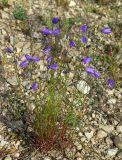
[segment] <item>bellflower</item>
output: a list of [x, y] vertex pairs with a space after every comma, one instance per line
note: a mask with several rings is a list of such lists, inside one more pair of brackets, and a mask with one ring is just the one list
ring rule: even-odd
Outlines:
[[87, 38], [83, 36], [80, 40], [82, 43], [87, 43], [88, 41], [88, 39]]
[[115, 85], [115, 81], [113, 79], [109, 78], [108, 81], [108, 86], [112, 89], [113, 89]]
[[60, 34], [60, 29], [56, 28], [58, 29], [54, 29], [52, 33], [54, 36], [59, 36]]
[[56, 64], [52, 64], [48, 67], [53, 70], [57, 70], [58, 69], [58, 65]]
[[41, 32], [45, 35], [51, 35], [52, 33], [52, 31], [46, 27], [47, 28], [42, 29], [42, 31]]
[[7, 47], [6, 49], [5, 47], [5, 52], [10, 53], [12, 53], [13, 52], [11, 48]]
[[52, 22], [53, 24], [57, 24], [59, 22], [59, 18], [52, 18]]
[[34, 57], [30, 55], [26, 54], [25, 57], [28, 61], [38, 62], [40, 59], [40, 57]]
[[99, 72], [92, 67], [87, 67], [86, 70], [86, 72], [93, 75], [94, 77], [99, 78], [101, 75]]
[[33, 57], [33, 62], [36, 62], [40, 61], [40, 57]]
[[74, 47], [75, 47], [75, 43], [72, 39], [69, 44], [71, 48]]
[[112, 33], [111, 28], [107, 27], [104, 27], [102, 30], [103, 33], [106, 34], [111, 34]]
[[44, 55], [48, 54], [51, 50], [51, 48], [53, 47], [49, 46], [43, 50]]
[[90, 56], [88, 57], [83, 58], [83, 63], [86, 64], [87, 64], [92, 61], [92, 58]]
[[53, 58], [51, 55], [49, 56], [48, 56], [46, 60], [48, 62], [46, 63], [51, 63]]
[[35, 93], [37, 91], [38, 87], [38, 83], [36, 82], [35, 81], [32, 85], [32, 89]]
[[33, 57], [30, 55], [26, 54], [25, 57], [28, 61], [33, 61]]
[[82, 32], [86, 32], [88, 28], [89, 27], [85, 24], [83, 25], [82, 25], [80, 29], [81, 29]]
[[25, 60], [21, 62], [20, 65], [22, 68], [26, 68], [29, 62], [26, 60]]

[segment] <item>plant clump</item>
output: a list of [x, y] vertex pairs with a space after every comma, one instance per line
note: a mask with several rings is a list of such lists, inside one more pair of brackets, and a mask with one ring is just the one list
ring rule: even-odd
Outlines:
[[13, 14], [15, 18], [15, 19], [20, 20], [26, 20], [27, 18], [27, 14], [25, 9], [21, 6], [16, 6], [13, 12]]
[[[21, 114], [19, 113], [25, 114], [23, 112], [27, 111], [27, 106], [34, 105], [34, 111], [30, 115], [30, 120], [32, 127], [33, 133], [35, 136], [35, 145], [41, 149], [41, 150], [45, 149], [47, 150], [55, 146], [65, 147], [70, 144], [69, 140], [72, 142], [70, 133], [69, 135], [67, 131], [81, 125], [80, 117], [78, 114], [78, 110], [81, 110], [85, 101], [86, 95], [83, 95], [87, 92], [80, 92], [80, 89], [77, 89], [76, 84], [73, 87], [73, 84], [80, 81], [79, 85], [85, 84], [86, 86], [85, 78], [89, 85], [92, 81], [97, 87], [101, 87], [100, 83], [106, 84], [110, 89], [114, 89], [117, 83], [113, 72], [111, 75], [112, 70], [111, 69], [109, 75], [107, 69], [106, 69], [104, 74], [99, 68], [99, 63], [101, 59], [103, 63], [106, 55], [102, 54], [96, 55], [94, 50], [99, 46], [96, 46], [94, 39], [97, 38], [97, 41], [101, 42], [102, 41], [106, 42], [106, 39], [111, 39], [113, 32], [110, 26], [103, 26], [97, 29], [97, 33], [88, 23], [82, 23], [82, 25], [74, 26], [78, 28], [78, 33], [72, 31], [72, 27], [77, 24], [74, 23], [74, 19], [69, 21], [62, 21], [60, 18], [54, 17], [51, 20], [51, 26], [46, 25], [41, 29], [39, 34], [42, 40], [42, 48], [39, 53], [34, 53], [32, 50], [29, 54], [25, 53], [22, 57], [18, 57], [15, 50], [9, 47], [5, 47], [5, 52], [11, 56], [11, 59], [15, 61], [16, 59], [17, 66], [17, 70], [15, 67], [16, 77], [18, 81], [15, 91], [16, 98], [17, 97], [18, 93], [23, 95], [23, 102], [19, 99], [13, 98], [10, 102], [14, 104], [14, 99], [17, 103], [18, 112], [15, 110], [18, 114], [18, 118]], [[14, 15], [16, 19], [23, 20], [27, 18], [24, 10], [20, 7], [14, 11]], [[103, 36], [102, 40], [97, 37], [98, 32]], [[81, 81], [84, 73], [85, 76], [84, 81]], [[69, 73], [73, 75], [71, 79], [69, 77]], [[94, 31], [91, 36], [90, 30]], [[87, 87], [89, 92], [91, 87]], [[75, 56], [78, 51], [79, 55]], [[73, 56], [69, 54], [73, 52]], [[27, 82], [24, 85], [23, 82]]]

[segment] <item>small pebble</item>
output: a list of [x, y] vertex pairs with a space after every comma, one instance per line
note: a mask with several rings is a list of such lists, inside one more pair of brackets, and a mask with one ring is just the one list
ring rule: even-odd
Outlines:
[[90, 140], [93, 136], [94, 132], [92, 131], [90, 132], [85, 132], [85, 135], [88, 140]]
[[122, 158], [122, 151], [118, 153], [117, 156], [120, 158]]
[[114, 141], [115, 146], [120, 149], [122, 149], [122, 137], [118, 136], [115, 136]]
[[107, 151], [108, 156], [115, 156], [117, 154], [118, 150], [118, 148], [113, 148], [115, 149], [108, 149], [108, 153]]
[[12, 160], [12, 158], [10, 156], [9, 154], [7, 157], [6, 156], [4, 160]]
[[122, 133], [122, 124], [120, 127], [119, 124], [116, 128], [116, 130], [118, 133]]
[[107, 137], [107, 133], [105, 131], [101, 130], [100, 129], [97, 133], [97, 138], [101, 139]]

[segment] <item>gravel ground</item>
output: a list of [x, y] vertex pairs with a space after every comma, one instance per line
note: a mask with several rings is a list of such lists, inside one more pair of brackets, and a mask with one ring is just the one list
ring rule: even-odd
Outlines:
[[[11, 160], [121, 160], [122, 158], [122, 88], [120, 87], [112, 90], [108, 89], [103, 89], [102, 95], [99, 90], [94, 89], [91, 91], [91, 86], [87, 87], [90, 92], [88, 96], [87, 101], [82, 109], [81, 108], [77, 109], [78, 115], [79, 113], [81, 119], [82, 127], [77, 127], [74, 134], [73, 138], [74, 144], [72, 148], [66, 148], [64, 152], [56, 150], [52, 150], [44, 154], [35, 149], [30, 146], [26, 146], [24, 143], [23, 137], [26, 133], [22, 132], [27, 129], [23, 121], [19, 120], [15, 120], [11, 121], [11, 113], [9, 114], [8, 113], [6, 97], [7, 95], [2, 92], [8, 90], [8, 86], [0, 82], [0, 92], [2, 96], [0, 98], [0, 139], [0, 160]], [[22, 2], [17, 1], [15, 4], [13, 0], [9, 1], [10, 6], [5, 8], [0, 7], [0, 56], [4, 55], [4, 49], [8, 46], [12, 47], [15, 46], [18, 54], [21, 58], [25, 52], [28, 53], [33, 50], [33, 52], [38, 52], [41, 48], [40, 41], [32, 42], [31, 36], [23, 33], [18, 24], [22, 23], [18, 20], [16, 21], [13, 16], [13, 11], [14, 7], [17, 3], [21, 4]], [[27, 11], [32, 24], [30, 24], [32, 28], [33, 34], [38, 40], [38, 32], [43, 24], [42, 23], [42, 18], [50, 16], [52, 10], [53, 16], [65, 17], [68, 18], [73, 17], [79, 15], [85, 20], [86, 16], [83, 8], [84, 4], [81, 0], [71, 0], [69, 4], [69, 9], [64, 9], [56, 6], [55, 2], [52, 0], [42, 1], [44, 0], [26, 0], [28, 1], [23, 1], [23, 3]], [[95, 19], [99, 26], [103, 21], [107, 22], [110, 12], [112, 12], [114, 17], [114, 12], [110, 7], [104, 6], [99, 9], [99, 13], [93, 13], [88, 12], [91, 22]], [[10, 63], [2, 68], [5, 71], [7, 79], [11, 84], [16, 85], [17, 81]], [[115, 5], [122, 8], [122, 4], [120, 1], [116, 1]], [[122, 13], [118, 14], [118, 19], [122, 19]], [[114, 24], [114, 19], [109, 18], [110, 22]], [[10, 59], [10, 55], [7, 55], [7, 58]], [[109, 13], [104, 14], [106, 13], [108, 8]], [[72, 74], [70, 78], [72, 79], [73, 75]], [[95, 4], [97, 9], [98, 5]], [[73, 91], [70, 89], [71, 93]], [[6, 117], [6, 113], [8, 114]]]

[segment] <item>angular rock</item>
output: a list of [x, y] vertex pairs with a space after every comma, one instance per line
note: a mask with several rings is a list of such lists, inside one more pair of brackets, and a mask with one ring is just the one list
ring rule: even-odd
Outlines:
[[109, 156], [115, 156], [117, 154], [118, 150], [118, 148], [113, 148], [115, 149], [108, 149], [107, 154]]
[[105, 125], [100, 127], [102, 128], [102, 129], [107, 132], [110, 133], [114, 130], [114, 126], [112, 125]]
[[12, 160], [12, 158], [10, 156], [9, 154], [7, 157], [6, 156], [4, 160]]
[[112, 99], [109, 99], [107, 103], [110, 104], [115, 104], [116, 103], [116, 99], [114, 98], [110, 98]]
[[10, 84], [15, 86], [18, 85], [17, 77], [16, 76], [12, 76], [12, 77], [7, 79], [7, 80]]
[[49, 157], [45, 157], [44, 160], [51, 160], [51, 158]]
[[77, 160], [82, 160], [82, 158], [78, 157]]
[[118, 125], [116, 128], [116, 130], [118, 133], [122, 133], [122, 125]]
[[108, 146], [113, 146], [113, 142], [110, 137], [106, 137], [105, 141]]
[[79, 137], [83, 137], [83, 135], [80, 131], [78, 134]]
[[1, 15], [2, 19], [9, 19], [9, 14], [4, 11], [1, 11]]
[[118, 153], [117, 156], [120, 158], [122, 158], [122, 151]]
[[82, 145], [80, 143], [77, 147], [77, 149], [78, 151], [82, 149]]
[[70, 0], [69, 7], [73, 7], [76, 6], [76, 2], [72, 0], [71, 2]]
[[82, 80], [78, 82], [76, 87], [77, 87], [78, 90], [84, 94], [89, 94], [90, 88], [90, 86], [84, 81]]
[[120, 149], [122, 149], [122, 137], [118, 136], [115, 136], [114, 141], [115, 146]]
[[90, 132], [85, 132], [85, 135], [88, 140], [90, 140], [93, 136], [94, 132], [92, 131]]
[[97, 133], [97, 138], [100, 139], [107, 137], [107, 133], [105, 131], [101, 130], [100, 129]]

